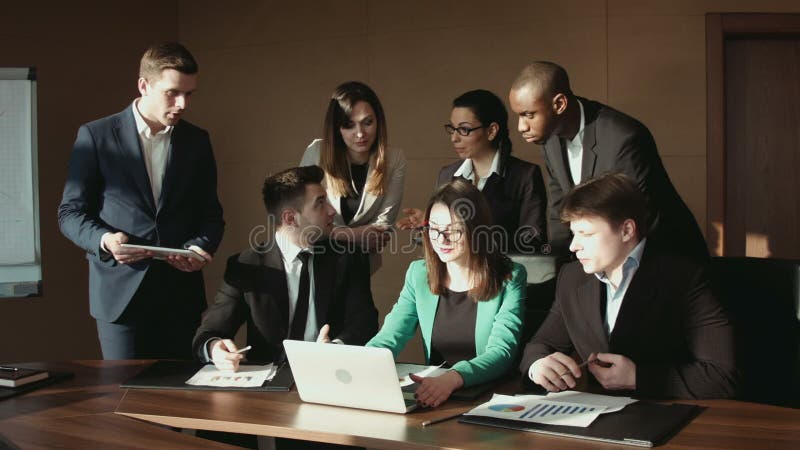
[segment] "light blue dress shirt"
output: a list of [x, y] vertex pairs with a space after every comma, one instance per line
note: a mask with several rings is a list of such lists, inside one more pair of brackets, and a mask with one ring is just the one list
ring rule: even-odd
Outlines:
[[606, 290], [607, 296], [605, 322], [604, 327], [607, 335], [610, 335], [614, 328], [623, 300], [631, 281], [639, 266], [646, 242], [646, 238], [637, 244], [624, 261], [622, 270], [623, 274], [619, 287], [615, 290], [605, 272], [595, 273], [596, 277], [606, 285]]

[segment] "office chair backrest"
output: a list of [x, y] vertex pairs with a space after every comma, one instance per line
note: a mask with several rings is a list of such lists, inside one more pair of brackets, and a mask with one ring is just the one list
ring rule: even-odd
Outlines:
[[709, 271], [716, 294], [732, 316], [737, 330], [738, 361], [743, 377], [740, 399], [796, 407], [800, 407], [800, 261], [739, 257], [733, 258], [717, 257], [712, 259]]

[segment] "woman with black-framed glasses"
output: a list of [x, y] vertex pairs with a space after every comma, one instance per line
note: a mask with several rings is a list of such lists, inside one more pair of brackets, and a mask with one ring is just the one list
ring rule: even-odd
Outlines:
[[[457, 178], [463, 178], [473, 183], [481, 191], [488, 202], [494, 225], [501, 226], [502, 236], [496, 235], [500, 246], [505, 252], [529, 254], [540, 252], [541, 246], [547, 239], [546, 224], [547, 201], [543, 178], [539, 166], [519, 159], [511, 155], [512, 145], [509, 136], [507, 111], [502, 101], [494, 94], [486, 90], [474, 90], [462, 94], [454, 100], [450, 121], [443, 126], [460, 160], [442, 168], [437, 178], [437, 187]], [[414, 208], [408, 208], [403, 211], [408, 216], [398, 221], [397, 226], [402, 229], [420, 228], [422, 211]]]
[[489, 208], [484, 197], [473, 184], [460, 177], [438, 188], [429, 201], [424, 216], [427, 222], [423, 239], [424, 259], [412, 262], [407, 271], [404, 286], [395, 305], [385, 319], [381, 331], [365, 345], [390, 349], [396, 357], [419, 327], [423, 340], [427, 365], [443, 365], [451, 370], [440, 375], [422, 378], [411, 376], [417, 384], [416, 397], [419, 404], [436, 407], [448, 399], [454, 390], [487, 382], [500, 377], [513, 369], [521, 334], [525, 303], [527, 274], [523, 266], [513, 262], [491, 243], [492, 221]]

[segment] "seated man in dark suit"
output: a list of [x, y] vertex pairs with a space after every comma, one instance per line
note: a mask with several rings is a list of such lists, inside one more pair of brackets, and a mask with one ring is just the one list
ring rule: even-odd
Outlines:
[[562, 217], [574, 234], [570, 247], [578, 260], [564, 266], [558, 276], [555, 302], [544, 323], [525, 348], [520, 368], [525, 376], [551, 392], [576, 387], [576, 380], [584, 375], [580, 364], [569, 355], [575, 353], [591, 375], [590, 382], [597, 381], [605, 390], [626, 391], [648, 397], [707, 398], [731, 397], [735, 393], [738, 375], [734, 359], [734, 341], [731, 323], [711, 290], [704, 269], [691, 260], [650, 245], [646, 238], [646, 199], [632, 180], [625, 175], [614, 173], [596, 178], [576, 187], [564, 198]]
[[234, 352], [238, 349], [231, 339], [243, 323], [247, 322], [247, 343], [253, 347], [248, 356], [250, 360], [273, 361], [281, 358], [283, 351], [282, 340], [287, 339], [333, 341], [361, 346], [377, 332], [378, 320], [369, 285], [369, 270], [363, 263], [329, 247], [326, 237], [332, 229], [335, 210], [327, 201], [326, 193], [321, 183], [325, 174], [317, 165], [290, 169], [269, 177], [264, 181], [263, 196], [266, 209], [277, 228], [265, 243], [229, 257], [223, 281], [213, 304], [193, 338], [193, 351], [203, 361], [213, 361], [218, 368], [236, 370], [243, 355]]

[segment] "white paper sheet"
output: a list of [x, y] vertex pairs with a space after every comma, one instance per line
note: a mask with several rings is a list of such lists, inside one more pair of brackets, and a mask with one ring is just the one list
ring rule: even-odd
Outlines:
[[606, 408], [601, 406], [596, 406], [563, 401], [550, 401], [541, 396], [512, 396], [495, 394], [491, 400], [469, 411], [464, 415], [471, 415], [523, 421], [536, 423], [585, 427], [589, 426]]
[[186, 381], [186, 384], [198, 386], [231, 387], [258, 387], [263, 386], [264, 382], [272, 380], [277, 372], [277, 368], [273, 364], [261, 365], [240, 365], [238, 372], [228, 371], [222, 371], [218, 369], [212, 364], [208, 364], [199, 370], [196, 374]]

